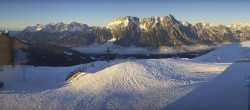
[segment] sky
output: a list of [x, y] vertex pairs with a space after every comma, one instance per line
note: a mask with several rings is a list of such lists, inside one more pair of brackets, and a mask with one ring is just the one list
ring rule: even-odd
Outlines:
[[178, 20], [183, 21], [187, 21], [192, 24], [200, 22], [208, 22], [214, 24], [221, 24], [226, 25], [240, 22], [245, 23], [250, 23], [250, 0], [1, 0], [0, 7], [0, 30], [22, 30], [28, 26], [34, 26], [37, 24], [43, 24], [63, 22], [68, 24], [72, 22], [77, 22], [86, 24], [90, 26], [99, 26], [103, 27], [105, 26], [114, 19], [120, 16], [131, 16], [149, 18], [149, 17], [160, 16], [158, 17], [165, 16], [171, 14]]

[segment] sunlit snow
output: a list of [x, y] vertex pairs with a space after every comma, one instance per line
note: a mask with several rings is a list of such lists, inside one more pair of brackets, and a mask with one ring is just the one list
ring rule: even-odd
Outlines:
[[[22, 80], [21, 74], [19, 78], [4, 80], [5, 86], [0, 89], [0, 105], [1, 109], [43, 109], [130, 109], [150, 109], [184, 110], [188, 109], [197, 110], [211, 109], [224, 110], [247, 109], [247, 102], [248, 90], [245, 86], [245, 77], [250, 76], [249, 62], [241, 62], [235, 63], [234, 59], [247, 58], [250, 42], [245, 42], [226, 45], [206, 55], [192, 59], [158, 59], [138, 60], [134, 59], [120, 60], [114, 60], [110, 62], [101, 61], [69, 67], [41, 67], [25, 66], [26, 76], [26, 81]], [[69, 82], [65, 82], [66, 78], [69, 73], [79, 69], [84, 71], [77, 77]], [[9, 72], [13, 71], [11, 66], [3, 68]], [[1, 73], [4, 79], [10, 74], [6, 73]], [[214, 59], [218, 57], [222, 58], [218, 61]]]

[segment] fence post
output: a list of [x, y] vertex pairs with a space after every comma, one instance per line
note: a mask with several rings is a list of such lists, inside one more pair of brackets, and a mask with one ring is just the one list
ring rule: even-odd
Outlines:
[[248, 106], [248, 110], [250, 110], [250, 76], [246, 77], [245, 76], [246, 86], [248, 89], [248, 103], [247, 101], [248, 105], [247, 108]]

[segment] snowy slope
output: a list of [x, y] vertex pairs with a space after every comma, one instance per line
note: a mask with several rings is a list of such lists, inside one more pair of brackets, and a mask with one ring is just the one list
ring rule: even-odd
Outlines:
[[[55, 68], [43, 67], [27, 67], [27, 75], [29, 80], [25, 82], [18, 82], [18, 83], [26, 86], [20, 86], [9, 83], [9, 87], [7, 86], [1, 89], [0, 90], [0, 99], [5, 101], [0, 102], [1, 109], [30, 109], [34, 108], [39, 109], [158, 109], [163, 108], [178, 100], [194, 90], [199, 86], [209, 81], [224, 71], [228, 64], [207, 63], [198, 63], [180, 59], [176, 60], [172, 59], [158, 59], [156, 60], [116, 60], [108, 63], [106, 62], [97, 62], [85, 65], [79, 65], [72, 67]], [[78, 68], [81, 67], [86, 67], [85, 71], [82, 75], [68, 83], [63, 83], [68, 72], [74, 68]], [[52, 82], [46, 83], [45, 84], [45, 79]], [[43, 85], [42, 89], [39, 87]], [[45, 88], [47, 84], [48, 88]]]
[[[64, 85], [65, 84], [64, 82], [67, 75], [76, 68], [83, 65], [76, 65], [78, 66], [66, 67], [41, 67], [25, 66], [24, 68], [21, 66], [16, 66], [13, 70], [12, 66], [10, 66], [4, 67], [4, 71], [2, 72], [0, 72], [0, 80], [3, 80], [5, 86], [3, 91], [0, 90], [0, 94], [3, 92], [12, 92], [16, 93], [21, 92], [27, 93], [32, 92], [37, 92], [52, 89], [58, 88]], [[26, 73], [26, 80], [24, 83], [23, 78], [23, 69], [25, 69]]]
[[[69, 67], [36, 67], [26, 66], [27, 76], [26, 83], [19, 80], [13, 80], [5, 81], [5, 87], [0, 89], [0, 99], [5, 101], [0, 102], [1, 109], [49, 109], [151, 109], [184, 110], [188, 109], [195, 110], [224, 110], [247, 109], [247, 87], [245, 87], [245, 77], [250, 76], [249, 62], [241, 63], [220, 63], [223, 62], [232, 62], [236, 59], [248, 58], [249, 54], [249, 47], [250, 41], [237, 43], [226, 45], [208, 54], [191, 60], [185, 59], [161, 59], [139, 60], [115, 60], [108, 63], [103, 61]], [[64, 82], [67, 75], [72, 71], [80, 68], [85, 71], [76, 78], [68, 82]], [[220, 57], [219, 62], [215, 61]]]
[[188, 110], [186, 109], [195, 110], [247, 110], [248, 103], [248, 93], [249, 95], [248, 89], [246, 86], [245, 78], [249, 76], [250, 76], [250, 64], [249, 62], [247, 63], [235, 63], [231, 65], [222, 73], [209, 82], [204, 84], [200, 86], [184, 97], [170, 105], [165, 108], [168, 110]]
[[246, 41], [244, 42], [236, 43], [225, 45], [207, 54], [193, 59], [193, 60], [197, 61], [208, 62], [233, 62], [238, 59], [246, 59], [250, 58], [250, 41]]

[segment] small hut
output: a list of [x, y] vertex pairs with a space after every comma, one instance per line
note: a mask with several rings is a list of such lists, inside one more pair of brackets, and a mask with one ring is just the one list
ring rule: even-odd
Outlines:
[[[26, 50], [28, 49], [28, 45], [23, 42], [20, 40], [16, 38], [12, 37], [9, 36], [9, 32], [7, 30], [4, 34], [4, 32], [0, 32], [0, 82], [1, 83], [2, 83], [2, 79], [3, 75], [1, 75], [1, 73], [5, 73], [5, 68], [3, 68], [7, 65], [11, 65], [13, 70], [15, 67], [15, 65], [21, 65], [25, 64], [28, 60], [26, 58]], [[0, 84], [1, 86], [3, 84]]]

